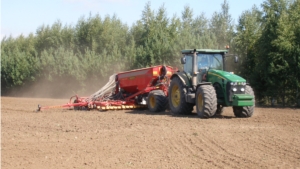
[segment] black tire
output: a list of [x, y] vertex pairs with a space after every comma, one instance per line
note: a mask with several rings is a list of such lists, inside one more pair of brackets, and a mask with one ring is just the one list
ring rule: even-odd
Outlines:
[[[243, 118], [247, 118], [252, 116], [254, 112], [255, 102], [253, 106], [245, 106], [243, 107], [233, 106], [233, 111], [235, 116], [238, 117]], [[245, 94], [249, 94], [254, 96], [254, 102], [255, 100], [255, 96], [253, 90], [250, 86], [247, 85], [245, 88]]]
[[204, 118], [208, 118], [214, 116], [217, 110], [217, 98], [215, 90], [213, 86], [209, 85], [202, 85], [197, 88], [196, 95], [196, 110], [199, 117]]
[[147, 100], [147, 104], [148, 108], [151, 112], [158, 112], [165, 111], [167, 107], [167, 102], [168, 102], [167, 98], [164, 93], [163, 91], [159, 90], [155, 90], [150, 92], [149, 93]]
[[218, 104], [217, 107], [217, 109], [215, 115], [221, 115], [223, 113], [224, 109], [224, 107], [223, 106]]
[[180, 78], [175, 76], [171, 81], [168, 93], [168, 99], [169, 107], [173, 115], [190, 115], [193, 109], [194, 104], [188, 103], [186, 102], [185, 97], [186, 92], [187, 94], [186, 88], [185, 88], [183, 83]]

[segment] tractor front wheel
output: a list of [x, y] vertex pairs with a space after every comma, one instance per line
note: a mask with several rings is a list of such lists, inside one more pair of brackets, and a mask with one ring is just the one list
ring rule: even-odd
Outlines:
[[207, 85], [202, 85], [197, 88], [196, 95], [196, 108], [198, 116], [202, 118], [208, 118], [214, 116], [217, 110], [217, 99], [215, 90], [213, 86]]
[[159, 90], [153, 90], [155, 91], [151, 91], [148, 96], [147, 102], [148, 108], [151, 112], [158, 112], [165, 111], [167, 107], [167, 103], [168, 101], [163, 91]]
[[[237, 117], [244, 118], [251, 117], [253, 115], [254, 111], [254, 109], [255, 105], [251, 106], [246, 106], [242, 107], [234, 106], [233, 109], [234, 115]], [[254, 94], [253, 89], [249, 86], [247, 85], [245, 88], [245, 94], [249, 94], [254, 96]], [[254, 100], [255, 102], [255, 97]]]
[[173, 115], [188, 115], [192, 112], [194, 104], [188, 103], [186, 102], [185, 97], [186, 92], [187, 94], [186, 88], [185, 88], [183, 83], [179, 77], [174, 77], [171, 82], [170, 85], [168, 94], [169, 106], [171, 111]]

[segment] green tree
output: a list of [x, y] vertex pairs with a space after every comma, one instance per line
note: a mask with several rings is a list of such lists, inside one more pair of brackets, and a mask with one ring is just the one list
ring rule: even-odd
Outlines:
[[11, 37], [7, 38], [3, 38], [1, 44], [1, 85], [2, 93], [8, 93], [6, 92], [15, 86], [22, 86], [30, 82], [34, 81], [38, 75], [39, 64], [35, 49], [34, 50], [35, 39], [31, 33], [27, 38], [21, 35], [15, 39]]
[[[164, 6], [162, 6], [159, 8], [157, 13], [151, 10], [150, 3], [149, 1], [145, 7], [143, 13], [141, 21], [145, 31], [138, 31], [135, 35], [142, 35], [139, 37], [137, 37], [137, 41], [139, 42], [138, 47], [136, 54], [136, 60], [135, 65], [138, 67], [143, 67], [153, 65], [171, 63], [170, 58], [169, 58], [174, 41], [177, 35], [174, 31], [176, 28], [176, 18], [171, 20], [167, 16], [166, 10]], [[140, 28], [136, 27], [135, 26], [136, 30], [141, 30]], [[140, 25], [142, 24], [137, 23]]]
[[221, 5], [221, 11], [219, 12], [215, 12], [212, 17], [211, 20], [210, 24], [210, 28], [215, 35], [215, 36], [217, 39], [217, 46], [216, 48], [220, 49], [224, 49], [226, 45], [227, 45], [231, 46], [233, 37], [234, 37], [234, 25], [233, 20], [229, 12], [229, 5], [227, 1], [228, 0], [224, 0], [224, 1]]
[[234, 38], [234, 42], [235, 50], [239, 56], [239, 66], [240, 64], [239, 70], [243, 76], [244, 77], [249, 81], [250, 80], [251, 85], [255, 85], [255, 80], [250, 79], [255, 79], [255, 76], [257, 76], [256, 67], [257, 62], [256, 59], [258, 51], [255, 45], [257, 41], [261, 35], [261, 13], [256, 6], [253, 6], [251, 10], [247, 10], [243, 12], [239, 18], [238, 23], [236, 27], [236, 34]]
[[287, 2], [284, 0], [266, 0], [262, 5], [263, 9], [262, 24], [262, 34], [257, 42], [256, 47], [258, 49], [257, 56], [257, 68], [259, 73], [258, 76], [261, 80], [259, 85], [261, 90], [258, 91], [261, 95], [273, 98], [279, 97], [285, 106], [286, 93], [289, 82], [287, 76], [289, 72], [289, 67], [285, 53], [280, 51], [280, 50], [275, 44], [276, 40], [279, 38], [279, 34], [278, 30], [280, 26], [279, 23], [280, 19], [284, 16], [287, 11]]
[[300, 79], [299, 76], [299, 50], [300, 45], [299, 38], [299, 32], [300, 26], [299, 22], [300, 18], [300, 1], [298, 0], [288, 4], [288, 7], [286, 11], [284, 10], [278, 20], [278, 25], [276, 29], [277, 38], [271, 43], [276, 47], [280, 57], [275, 59], [280, 59], [277, 64], [276, 68], [276, 72], [285, 76], [285, 79], [282, 77], [286, 82], [281, 86], [285, 88], [284, 89], [283, 93], [279, 93], [282, 97], [283, 104], [287, 103], [290, 104], [294, 104], [298, 96], [298, 91]]

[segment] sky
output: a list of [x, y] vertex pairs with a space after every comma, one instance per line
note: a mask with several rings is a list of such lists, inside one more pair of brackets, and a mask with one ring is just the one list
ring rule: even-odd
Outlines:
[[[188, 6], [192, 8], [195, 16], [199, 16], [203, 12], [207, 18], [211, 18], [212, 14], [221, 10], [221, 5], [225, 0], [1, 0], [1, 39], [6, 36], [11, 36], [16, 37], [22, 34], [26, 36], [30, 33], [35, 33], [38, 28], [43, 25], [51, 25], [59, 19], [63, 25], [76, 25], [78, 20], [82, 17], [87, 17], [91, 14], [94, 15], [99, 14], [102, 18], [108, 15], [112, 16], [114, 14], [123, 22], [130, 26], [138, 20], [141, 19], [142, 12], [147, 2], [151, 2], [151, 9], [157, 11], [163, 4], [166, 9], [169, 17], [171, 17], [175, 14], [180, 17], [185, 6]], [[229, 11], [236, 24], [243, 11], [251, 9], [253, 5], [260, 7], [264, 0], [227, 0], [230, 8]]]

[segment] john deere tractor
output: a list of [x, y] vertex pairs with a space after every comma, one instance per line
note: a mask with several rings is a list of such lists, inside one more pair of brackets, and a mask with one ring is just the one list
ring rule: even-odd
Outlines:
[[[222, 113], [224, 107], [232, 106], [235, 117], [250, 117], [253, 115], [255, 104], [254, 93], [252, 89], [245, 79], [230, 72], [225, 71], [225, 58], [228, 51], [224, 50], [196, 49], [189, 49], [187, 50], [182, 50], [183, 57], [181, 58], [181, 62], [183, 65], [183, 71], [178, 71], [171, 76], [171, 81], [169, 89], [169, 104], [171, 112], [175, 115], [185, 114], [186, 115], [191, 113], [195, 104], [197, 114], [202, 118], [208, 118]], [[235, 60], [237, 63], [237, 56]]]

